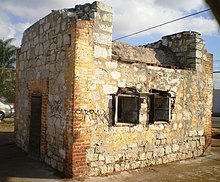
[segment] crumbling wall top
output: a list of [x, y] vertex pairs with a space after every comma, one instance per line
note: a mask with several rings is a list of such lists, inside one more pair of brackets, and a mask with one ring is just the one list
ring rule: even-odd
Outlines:
[[62, 17], [62, 19], [76, 19], [89, 20], [97, 18], [98, 15], [97, 12], [103, 11], [103, 12], [112, 14], [113, 11], [111, 6], [108, 5], [98, 1], [96, 1], [92, 3], [88, 3], [81, 5], [75, 5], [75, 7], [71, 8], [67, 8], [56, 10], [51, 10], [51, 13], [42, 18], [34, 24], [27, 28], [24, 33], [27, 31], [28, 31], [33, 27], [38, 24], [43, 24], [41, 23], [45, 21], [44, 20], [51, 16]]
[[88, 20], [96, 17], [96, 12], [100, 10], [107, 12], [112, 13], [112, 7], [109, 6], [103, 3], [96, 1], [92, 3], [93, 4], [87, 3], [83, 5], [77, 5], [73, 8], [63, 9], [64, 10], [59, 10], [57, 11], [62, 11], [66, 13], [68, 17], [76, 19]]
[[112, 59], [115, 60], [120, 61], [134, 63], [132, 62], [137, 62], [153, 64], [167, 66], [180, 66], [178, 61], [174, 53], [168, 49], [164, 48], [165, 49], [157, 49], [141, 46], [132, 46], [128, 44], [120, 42], [113, 42], [112, 49]]
[[149, 44], [141, 46], [131, 46], [127, 44], [118, 42], [113, 42], [113, 46], [112, 57], [115, 60], [127, 62], [139, 62], [152, 64], [156, 64], [162, 66], [173, 66], [177, 67], [182, 68], [198, 69], [202, 62], [202, 61], [207, 60], [207, 52], [205, 48], [205, 43], [200, 34], [196, 32], [185, 31], [174, 34], [165, 36], [160, 40], [156, 42]]

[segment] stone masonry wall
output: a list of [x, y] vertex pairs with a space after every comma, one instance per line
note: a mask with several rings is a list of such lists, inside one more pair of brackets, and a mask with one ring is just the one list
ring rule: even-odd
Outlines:
[[83, 120], [80, 114], [81, 112], [90, 110], [92, 112], [100, 108], [99, 102], [102, 102], [102, 98], [98, 98], [98, 103], [97, 100], [97, 92], [93, 90], [95, 86], [93, 81], [95, 69], [95, 63], [98, 58], [103, 61], [107, 60], [111, 60], [112, 20], [112, 8], [102, 3], [96, 2], [97, 9], [94, 21], [92, 20], [89, 21], [85, 20], [77, 20], [76, 24], [75, 47], [74, 70], [75, 79], [74, 77], [73, 114], [73, 137], [72, 160], [72, 166], [73, 176], [81, 177], [88, 176], [90, 172], [90, 166], [88, 165], [87, 156], [88, 156], [87, 151], [90, 147], [90, 142], [92, 122], [88, 120]]
[[[126, 55], [127, 50], [122, 48], [120, 54], [121, 56], [119, 60], [117, 55], [111, 60], [103, 61], [103, 56], [95, 60], [94, 76], [92, 81], [93, 85], [87, 88], [91, 92], [87, 99], [96, 100], [95, 107], [85, 109], [81, 108], [79, 113], [77, 113], [80, 118], [86, 122], [92, 123], [91, 132], [90, 147], [87, 151], [87, 160], [91, 168], [90, 175], [98, 175], [126, 170], [135, 169], [142, 167], [195, 157], [203, 154], [206, 148], [211, 143], [207, 143], [207, 138], [210, 140], [212, 96], [212, 91], [211, 66], [210, 68], [211, 60], [207, 54], [203, 43], [202, 50], [204, 53], [195, 57], [194, 61], [197, 60], [195, 68], [185, 69], [183, 67], [172, 69], [172, 67], [164, 66], [149, 65], [150, 61], [146, 62], [137, 62], [138, 55], [136, 60], [130, 59], [123, 59]], [[140, 124], [133, 126], [118, 126], [112, 125], [113, 121], [112, 114], [112, 98], [111, 94], [115, 94], [119, 87], [134, 87], [141, 92], [145, 93], [153, 89], [165, 91], [169, 91], [175, 99], [174, 106], [170, 123], [162, 122], [156, 122], [153, 124], [149, 124], [149, 116], [147, 112], [147, 107], [149, 107], [145, 102], [141, 104], [140, 115]], [[176, 35], [170, 35], [177, 38], [181, 43], [181, 36], [185, 41], [185, 36], [190, 37], [188, 41], [192, 43], [198, 42], [198, 38], [202, 42], [201, 38], [197, 33], [183, 32]], [[179, 49], [185, 44], [179, 44]], [[113, 50], [114, 54], [119, 50], [115, 51], [113, 45]], [[171, 41], [176, 41], [174, 37]], [[191, 53], [195, 50], [192, 48]], [[113, 44], [119, 45], [113, 42]]]
[[66, 125], [68, 117], [67, 112], [68, 112], [65, 108], [65, 103], [69, 89], [68, 80], [68, 63], [66, 59], [66, 49], [70, 43], [70, 38], [69, 31], [67, 28], [69, 23], [67, 13], [60, 11], [56, 11], [40, 20], [25, 31], [22, 40], [22, 44], [17, 62], [18, 69], [17, 76], [17, 84], [18, 92], [17, 90], [16, 117], [16, 136], [17, 144], [28, 152], [29, 136], [31, 94], [38, 94], [42, 95], [41, 142], [41, 160], [63, 172], [65, 156], [65, 147], [64, 138]]
[[[48, 15], [37, 22], [25, 31], [23, 36], [21, 49], [19, 50], [17, 58], [17, 86], [16, 107], [17, 107], [15, 127], [16, 141], [19, 146], [28, 152], [31, 103], [31, 98], [32, 94], [37, 94], [42, 95], [41, 132], [40, 158], [52, 167], [64, 172], [67, 177], [80, 177], [88, 173], [89, 170], [86, 159], [86, 149], [90, 147], [89, 133], [87, 136], [87, 129], [89, 125], [85, 123], [75, 115], [79, 110], [79, 108], [91, 108], [92, 102], [86, 98], [89, 93], [85, 88], [93, 76], [94, 55], [96, 58], [100, 54], [108, 54], [109, 59], [111, 58], [112, 20], [112, 8], [99, 2], [95, 2], [91, 4], [78, 5], [74, 8], [59, 10], [54, 10]], [[97, 50], [95, 55], [93, 49]], [[108, 45], [105, 44], [107, 38]]]
[[[162, 39], [157, 42], [150, 44], [146, 45], [146, 47], [154, 48], [155, 50], [167, 48], [164, 50], [169, 51], [173, 51], [171, 52], [175, 54], [176, 60], [176, 62], [180, 65], [178, 66], [194, 68], [195, 70], [196, 66], [202, 65], [201, 64], [201, 58], [202, 60], [204, 55], [205, 56], [207, 51], [206, 52], [204, 40], [202, 40], [200, 34], [196, 32], [190, 32], [187, 31], [179, 33], [162, 37]], [[205, 57], [203, 58], [206, 59]]]

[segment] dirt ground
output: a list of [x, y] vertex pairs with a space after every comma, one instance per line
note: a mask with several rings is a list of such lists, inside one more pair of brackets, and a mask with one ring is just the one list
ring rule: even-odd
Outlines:
[[4, 121], [1, 121], [0, 124], [0, 145], [8, 144], [9, 143], [13, 143], [14, 141], [14, 123], [13, 119], [8, 119]]
[[[117, 173], [116, 174], [102, 177], [94, 177], [86, 179], [85, 182], [181, 182], [185, 181], [190, 182], [220, 182], [220, 117], [218, 118], [213, 118], [213, 132], [212, 147], [210, 151], [206, 152], [203, 156], [193, 159], [179, 161], [161, 165], [144, 168], [136, 170]], [[69, 179], [64, 179], [61, 175], [51, 168], [40, 162], [32, 159], [24, 152], [16, 147], [14, 143], [14, 133], [13, 135], [14, 127], [13, 120], [7, 120], [0, 123], [0, 182], [77, 182], [77, 180]]]

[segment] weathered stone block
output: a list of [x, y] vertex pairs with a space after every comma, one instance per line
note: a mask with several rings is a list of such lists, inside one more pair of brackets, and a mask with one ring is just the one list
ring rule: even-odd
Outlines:
[[113, 164], [108, 164], [107, 167], [107, 171], [108, 173], [112, 173], [114, 171], [114, 167]]
[[90, 161], [97, 161], [99, 156], [98, 154], [91, 154], [87, 156], [87, 159]]
[[200, 144], [203, 146], [205, 146], [205, 137], [201, 137], [200, 140]]
[[157, 146], [161, 145], [161, 140], [159, 139], [158, 138], [155, 142], [156, 147]]
[[190, 131], [189, 134], [190, 138], [192, 136], [197, 136], [197, 131]]
[[109, 94], [116, 93], [118, 89], [118, 87], [110, 85], [103, 85], [103, 90], [104, 94], [108, 95]]
[[199, 130], [198, 132], [198, 136], [203, 136], [204, 134], [204, 130]]
[[45, 23], [43, 27], [44, 31], [45, 31], [49, 30], [50, 26], [50, 23], [46, 23], [46, 25]]
[[131, 169], [136, 169], [140, 167], [141, 163], [140, 161], [135, 161], [131, 163], [130, 168]]
[[98, 168], [91, 168], [90, 173], [91, 176], [98, 176], [100, 173], [100, 169]]
[[109, 62], [105, 62], [106, 67], [110, 69], [116, 69], [118, 67], [118, 63], [117, 62], [107, 61]]
[[159, 157], [164, 156], [165, 150], [164, 152], [164, 148], [160, 147], [156, 148], [155, 147], [154, 153], [154, 157]]
[[131, 160], [133, 161], [138, 159], [138, 154], [134, 152], [132, 153], [130, 152], [126, 154], [126, 159]]
[[140, 153], [139, 154], [139, 160], [146, 160], [146, 153], [144, 152]]
[[64, 34], [63, 37], [63, 44], [64, 46], [69, 45], [71, 40], [70, 39], [70, 35], [66, 34]]
[[105, 160], [105, 156], [101, 154], [99, 154], [98, 159], [100, 161], [104, 161]]
[[113, 156], [106, 156], [105, 159], [106, 157], [105, 162], [108, 164], [116, 162], [115, 161]]
[[158, 158], [154, 161], [156, 162], [154, 163], [158, 165], [163, 163], [163, 162], [162, 158]]
[[[106, 34], [102, 33], [102, 35], [99, 31], [98, 33], [93, 33], [94, 37], [94, 42], [98, 45], [102, 45], [111, 46], [112, 38], [111, 34], [109, 33], [104, 33]], [[100, 52], [101, 48], [100, 50], [97, 46], [97, 52], [98, 50], [96, 57], [95, 55], [96, 59], [98, 57], [102, 57], [99, 55], [103, 55]], [[110, 54], [111, 49], [109, 50], [108, 51], [106, 50], [103, 54], [107, 56], [108, 54], [110, 57], [111, 53]]]
[[94, 168], [95, 167], [100, 167], [104, 165], [104, 162], [102, 161], [92, 161], [91, 163], [90, 161], [90, 166]]
[[115, 164], [115, 168], [114, 168], [116, 172], [122, 171], [121, 170], [121, 166], [119, 164]]
[[114, 71], [110, 73], [112, 78], [115, 80], [117, 80], [121, 77], [121, 73], [117, 71]]
[[179, 145], [175, 144], [172, 146], [172, 150], [173, 152], [177, 152], [179, 149]]
[[106, 70], [98, 68], [96, 68], [94, 73], [95, 75], [95, 77], [100, 78], [106, 77], [108, 74], [108, 72]]
[[166, 146], [165, 148], [165, 152], [166, 154], [170, 154], [172, 151], [172, 150], [171, 146]]

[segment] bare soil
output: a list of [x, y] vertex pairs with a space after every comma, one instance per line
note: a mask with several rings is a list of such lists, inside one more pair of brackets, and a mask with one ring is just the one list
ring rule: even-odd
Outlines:
[[13, 143], [14, 141], [14, 120], [12, 119], [8, 119], [6, 120], [5, 120], [1, 122], [0, 123], [0, 145], [8, 144], [9, 143]]

